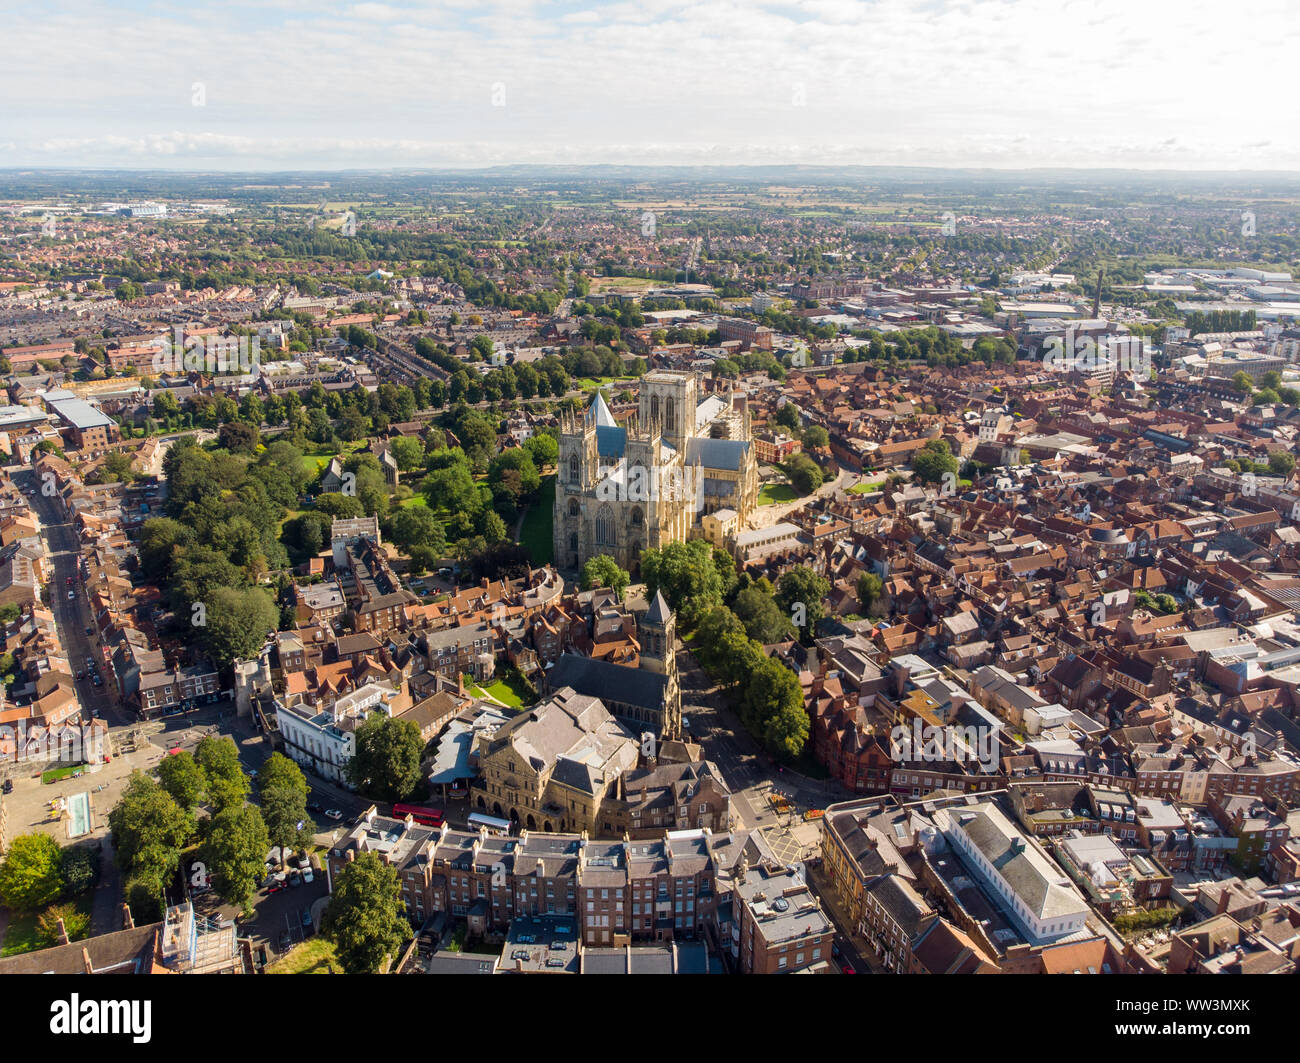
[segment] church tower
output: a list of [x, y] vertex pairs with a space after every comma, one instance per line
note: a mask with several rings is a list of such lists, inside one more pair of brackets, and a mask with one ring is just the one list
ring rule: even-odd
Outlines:
[[681, 699], [675, 655], [675, 615], [662, 595], [662, 591], [658, 591], [639, 626], [638, 634], [641, 645], [640, 668], [667, 677], [664, 704], [661, 737], [676, 739], [681, 735]]

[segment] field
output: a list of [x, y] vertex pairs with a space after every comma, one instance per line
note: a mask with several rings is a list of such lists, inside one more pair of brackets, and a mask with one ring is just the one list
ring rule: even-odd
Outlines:
[[335, 955], [333, 944], [325, 938], [317, 936], [295, 946], [283, 957], [266, 968], [266, 974], [325, 974], [344, 973]]
[[539, 493], [537, 502], [529, 508], [524, 518], [520, 532], [520, 544], [528, 550], [534, 565], [549, 564], [553, 558], [553, 510], [557, 477], [553, 474], [544, 478]]
[[786, 483], [765, 484], [759, 492], [758, 501], [759, 506], [779, 503], [795, 501], [799, 496], [793, 487]]

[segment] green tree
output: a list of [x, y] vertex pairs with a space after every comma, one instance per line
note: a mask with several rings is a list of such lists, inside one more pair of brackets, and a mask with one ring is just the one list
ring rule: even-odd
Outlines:
[[630, 582], [630, 574], [621, 568], [613, 558], [607, 555], [598, 555], [589, 559], [583, 567], [582, 586], [584, 590], [607, 587], [613, 590], [621, 601], [624, 591]]
[[402, 801], [410, 796], [420, 779], [420, 760], [424, 745], [417, 727], [409, 721], [397, 720], [376, 712], [355, 730], [355, 753], [347, 768], [349, 780], [365, 794], [386, 801]]
[[253, 891], [264, 870], [264, 861], [271, 843], [266, 825], [259, 809], [249, 805], [226, 807], [210, 820], [200, 852], [200, 858], [205, 863], [217, 895], [226, 903], [237, 905], [246, 913], [251, 912]]
[[804, 449], [809, 450], [829, 446], [829, 433], [823, 426], [813, 424], [803, 430], [801, 442]]
[[794, 637], [795, 630], [788, 613], [776, 602], [773, 596], [756, 583], [740, 591], [733, 600], [732, 609], [738, 619], [742, 622], [749, 637], [762, 644], [781, 642]]
[[857, 584], [857, 595], [864, 612], [869, 615], [874, 604], [880, 597], [883, 592], [883, 582], [879, 576], [871, 572], [864, 572], [859, 577]]
[[[751, 733], [760, 738], [773, 754], [787, 760], [793, 759], [801, 753], [807, 737], [808, 730], [801, 689], [796, 676], [778, 660], [764, 657], [746, 683], [741, 709], [742, 720]], [[803, 717], [803, 727], [798, 726], [796, 717]]]
[[1295, 467], [1296, 460], [1293, 454], [1282, 451], [1270, 453], [1268, 460], [1268, 465], [1270, 473], [1277, 476], [1289, 476]]
[[179, 864], [181, 851], [196, 831], [194, 818], [151, 778], [136, 770], [131, 776], [121, 798], [109, 814], [109, 824], [118, 865], [127, 881], [129, 899], [133, 888], [136, 900], [131, 900], [133, 911], [138, 900], [147, 896], [156, 904], [175, 874]]
[[307, 812], [308, 784], [300, 768], [290, 759], [278, 753], [273, 753], [260, 770], [257, 780], [262, 813], [270, 838], [270, 844], [284, 849], [306, 847], [316, 826]]
[[688, 541], [670, 543], [659, 549], [646, 549], [641, 556], [641, 575], [646, 585], [648, 597], [652, 599], [656, 592], [662, 591], [669, 604], [679, 615], [686, 627], [693, 627], [712, 606], [721, 604], [727, 585], [713, 555], [712, 546], [704, 539], [693, 539]]
[[176, 754], [165, 756], [158, 766], [158, 779], [161, 786], [181, 808], [192, 812], [196, 808], [203, 796], [205, 780], [203, 771], [195, 760], [192, 754], [186, 750]]
[[[778, 583], [775, 597], [778, 604], [800, 629], [805, 638], [814, 630], [816, 621], [824, 615], [823, 600], [830, 591], [829, 581], [808, 566], [797, 566], [783, 574]], [[798, 623], [802, 615], [803, 624]]]
[[322, 921], [322, 933], [334, 943], [337, 957], [345, 972], [351, 974], [378, 973], [389, 957], [394, 957], [411, 932], [404, 914], [400, 883], [396, 869], [383, 863], [373, 851], [365, 851], [345, 865], [335, 881], [333, 894]]
[[92, 888], [98, 879], [100, 871], [100, 849], [97, 841], [93, 845], [81, 845], [69, 846], [61, 850], [60, 859], [61, 874], [64, 882], [63, 896], [68, 899], [79, 896]]
[[201, 639], [205, 647], [220, 664], [227, 665], [237, 659], [250, 659], [256, 656], [265, 643], [266, 634], [277, 629], [279, 622], [279, 610], [266, 592], [256, 587], [241, 589], [222, 587], [212, 591], [207, 600], [205, 622], [201, 627]]
[[823, 476], [820, 467], [806, 454], [799, 453], [791, 456], [781, 467], [797, 492], [801, 495], [812, 494], [822, 486]]
[[410, 506], [398, 510], [391, 519], [389, 533], [391, 540], [408, 553], [415, 547], [424, 547], [440, 555], [446, 551], [446, 540], [442, 524], [426, 506]]
[[34, 911], [56, 900], [63, 890], [64, 880], [61, 871], [60, 846], [50, 835], [38, 832], [19, 836], [13, 840], [0, 866], [0, 898], [6, 906], [20, 912]]
[[228, 736], [210, 736], [202, 738], [196, 747], [195, 758], [204, 775], [204, 789], [209, 803], [216, 813], [242, 804], [250, 789], [249, 780], [238, 759], [238, 750], [233, 740]]
[[947, 442], [941, 439], [929, 440], [914, 457], [911, 464], [917, 479], [924, 483], [944, 483], [947, 476], [947, 482], [955, 485], [959, 464], [957, 458], [953, 456]]

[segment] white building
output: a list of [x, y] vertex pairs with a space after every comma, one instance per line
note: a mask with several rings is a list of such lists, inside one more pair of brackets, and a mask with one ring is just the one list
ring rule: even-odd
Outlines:
[[392, 704], [401, 693], [387, 684], [370, 683], [338, 699], [329, 710], [306, 704], [286, 706], [277, 700], [275, 704], [276, 718], [287, 755], [302, 766], [329, 780], [346, 784], [346, 767], [355, 753], [355, 729], [374, 712], [392, 716]]
[[1083, 929], [1090, 911], [1085, 900], [1061, 869], [1043, 851], [1036, 840], [1017, 828], [990, 800], [971, 805], [939, 810], [934, 820], [964, 864], [978, 876], [991, 894], [997, 897], [1035, 945], [1064, 938]]

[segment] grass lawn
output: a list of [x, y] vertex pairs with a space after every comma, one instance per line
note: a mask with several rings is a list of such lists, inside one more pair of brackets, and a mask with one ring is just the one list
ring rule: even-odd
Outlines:
[[[0, 956], [12, 956], [37, 951], [51, 946], [42, 936], [37, 924], [40, 912], [29, 913], [21, 915], [11, 912], [7, 931], [0, 952]], [[80, 913], [89, 920], [93, 904], [93, 892], [87, 892], [72, 902]], [[86, 935], [80, 935], [72, 940], [81, 940]]]
[[885, 477], [878, 480], [864, 481], [856, 484], [848, 489], [848, 493], [856, 495], [869, 493], [878, 489], [886, 482]]
[[505, 668], [484, 688], [488, 694], [507, 706], [518, 709], [531, 704], [536, 700], [536, 695], [522, 675], [515, 668]]
[[788, 502], [796, 500], [799, 496], [791, 485], [785, 483], [765, 484], [761, 489], [758, 496], [758, 505], [764, 505]]
[[399, 503], [400, 508], [422, 507], [427, 508], [427, 500], [424, 495], [416, 493], [409, 498]]
[[335, 955], [333, 943], [319, 935], [293, 947], [284, 957], [266, 967], [266, 974], [339, 974], [344, 973]]
[[66, 767], [55, 769], [51, 769], [43, 773], [41, 777], [43, 783], [50, 784], [69, 777], [84, 769], [84, 765], [71, 765]]
[[543, 479], [537, 500], [529, 509], [523, 521], [520, 533], [520, 543], [528, 550], [532, 563], [539, 566], [550, 563], [553, 559], [553, 511], [557, 477], [553, 474]]

